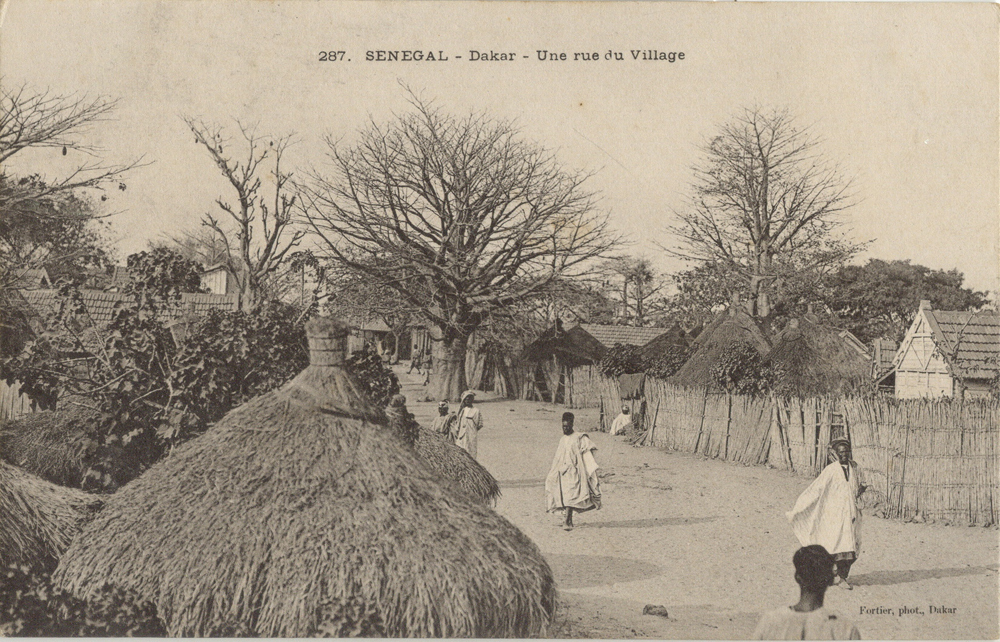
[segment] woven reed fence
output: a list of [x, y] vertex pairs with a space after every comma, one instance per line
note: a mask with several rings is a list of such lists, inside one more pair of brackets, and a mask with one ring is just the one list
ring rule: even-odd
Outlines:
[[[919, 515], [925, 519], [957, 524], [996, 525], [1000, 516], [1000, 460], [996, 449], [1000, 405], [996, 400], [960, 403], [937, 400], [897, 400], [886, 398], [810, 398], [804, 399], [752, 398], [699, 388], [687, 388], [648, 378], [645, 385], [645, 413], [641, 420], [648, 431], [642, 443], [752, 465], [769, 465], [812, 477], [828, 464], [830, 438], [845, 434], [851, 439], [853, 453], [868, 489], [863, 500], [866, 505], [879, 509], [886, 517], [908, 519]], [[606, 430], [621, 403], [616, 379], [606, 379], [598, 388], [606, 420], [601, 429]]]

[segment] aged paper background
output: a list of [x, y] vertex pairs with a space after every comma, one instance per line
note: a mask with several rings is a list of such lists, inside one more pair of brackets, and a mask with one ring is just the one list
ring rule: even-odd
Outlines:
[[[845, 217], [854, 240], [873, 240], [864, 258], [907, 259], [933, 268], [962, 270], [968, 287], [999, 291], [1000, 153], [997, 6], [992, 4], [714, 3], [323, 2], [218, 0], [11, 0], [5, 3], [0, 41], [0, 71], [4, 83], [28, 82], [60, 92], [86, 92], [121, 99], [116, 118], [87, 133], [112, 163], [142, 157], [151, 163], [130, 176], [127, 190], [110, 195], [121, 258], [167, 233], [193, 226], [225, 187], [209, 159], [192, 141], [181, 115], [229, 125], [236, 118], [275, 135], [294, 131], [299, 140], [289, 157], [299, 167], [324, 167], [322, 136], [348, 140], [370, 120], [382, 122], [408, 109], [405, 87], [455, 113], [487, 111], [495, 117], [515, 119], [526, 137], [553, 149], [567, 166], [595, 171], [590, 187], [599, 191], [616, 227], [631, 237], [635, 253], [649, 255], [663, 271], [683, 267], [658, 249], [673, 210], [679, 208], [701, 145], [720, 123], [745, 106], [783, 106], [825, 140], [823, 150], [854, 178], [859, 201]], [[681, 637], [738, 637], [749, 634], [756, 613], [787, 597], [751, 574], [724, 596], [687, 585], [643, 583], [643, 593], [628, 591], [640, 575], [613, 585], [589, 585], [576, 592], [587, 598], [680, 603], [691, 613], [713, 613], [731, 623], [720, 628], [640, 629], [647, 634]], [[945, 622], [906, 624], [901, 637], [997, 636], [996, 565], [981, 599], [963, 601], [964, 616]], [[950, 583], [939, 593], [930, 579], [917, 595], [906, 578], [838, 599], [837, 606], [856, 613], [867, 597], [874, 606], [911, 598], [926, 602], [964, 600]], [[11, 162], [10, 169], [56, 175], [70, 165], [57, 155], [24, 153]], [[422, 51], [448, 60], [377, 62], [378, 51]], [[658, 539], [649, 543], [683, 567], [688, 543]], [[896, 636], [894, 621], [869, 618], [862, 628], [878, 637]], [[904, 545], [913, 532], [896, 527], [886, 547]], [[513, 54], [512, 60], [474, 60], [473, 52]], [[567, 60], [539, 60], [540, 52], [567, 55]], [[320, 52], [345, 52], [334, 61], [320, 61]], [[574, 54], [592, 52], [598, 60], [574, 60]], [[714, 536], [712, 523], [700, 532]]]

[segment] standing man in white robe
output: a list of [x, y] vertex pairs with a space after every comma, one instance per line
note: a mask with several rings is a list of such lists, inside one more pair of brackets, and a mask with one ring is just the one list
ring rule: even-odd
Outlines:
[[478, 440], [478, 434], [484, 425], [480, 410], [474, 407], [475, 391], [467, 390], [462, 394], [461, 405], [458, 415], [456, 445], [466, 450], [473, 458], [477, 458]]
[[599, 480], [597, 473], [599, 467], [593, 455], [597, 448], [585, 433], [575, 433], [573, 429], [574, 415], [567, 411], [562, 418], [562, 426], [563, 436], [560, 440], [552, 465], [546, 479], [546, 490], [547, 508], [549, 512], [565, 510], [564, 530], [573, 530], [573, 511], [581, 512], [601, 508], [601, 494]]
[[786, 514], [799, 541], [802, 546], [821, 545], [834, 556], [837, 576], [833, 582], [848, 589], [852, 588], [847, 579], [850, 568], [858, 556], [861, 540], [861, 513], [856, 503], [865, 488], [861, 481], [857, 465], [851, 458], [851, 447], [848, 439], [837, 439], [830, 444], [838, 460], [830, 463], [799, 497], [793, 509]]

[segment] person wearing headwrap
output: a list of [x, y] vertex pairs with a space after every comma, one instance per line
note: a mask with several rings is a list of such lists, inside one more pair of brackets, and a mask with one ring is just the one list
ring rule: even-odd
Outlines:
[[457, 418], [456, 445], [467, 451], [473, 458], [477, 458], [478, 440], [478, 433], [483, 427], [482, 415], [479, 409], [474, 407], [475, 391], [466, 389], [461, 398], [461, 406]]
[[434, 432], [454, 440], [457, 435], [455, 424], [457, 417], [455, 413], [450, 412], [449, 404], [447, 400], [438, 403], [439, 416], [434, 419], [431, 429]]
[[632, 426], [632, 420], [629, 406], [626, 404], [622, 406], [622, 412], [613, 422], [610, 431], [610, 435], [617, 435], [625, 432]]
[[786, 515], [801, 546], [820, 545], [833, 555], [836, 565], [836, 577], [833, 582], [847, 589], [852, 588], [847, 579], [850, 568], [858, 556], [861, 540], [861, 514], [857, 502], [865, 488], [862, 482], [858, 466], [851, 458], [851, 445], [847, 439], [835, 439], [830, 445], [838, 459], [827, 465], [821, 473], [800, 495], [793, 508]]
[[573, 529], [573, 513], [601, 508], [601, 494], [599, 480], [597, 474], [599, 467], [593, 455], [596, 447], [587, 434], [574, 432], [574, 414], [566, 411], [562, 418], [562, 436], [545, 483], [547, 506], [549, 512], [564, 510], [565, 514], [564, 529], [568, 531]]

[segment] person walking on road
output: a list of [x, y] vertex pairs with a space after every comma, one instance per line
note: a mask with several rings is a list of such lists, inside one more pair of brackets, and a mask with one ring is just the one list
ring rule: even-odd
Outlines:
[[466, 390], [462, 395], [460, 408], [457, 419], [457, 426], [456, 445], [467, 451], [473, 458], [477, 458], [478, 434], [483, 427], [482, 415], [479, 409], [474, 407], [475, 391]]
[[596, 447], [587, 434], [574, 432], [574, 413], [567, 412], [562, 415], [562, 436], [545, 483], [548, 512], [552, 512], [561, 510], [565, 511], [564, 529], [568, 531], [574, 528], [573, 513], [601, 508], [601, 494], [599, 480], [597, 474], [599, 467], [593, 455]]
[[801, 546], [819, 544], [834, 556], [837, 576], [833, 582], [848, 590], [852, 588], [847, 579], [850, 568], [858, 556], [861, 540], [861, 514], [857, 502], [865, 488], [862, 482], [857, 465], [851, 458], [851, 445], [847, 439], [836, 439], [830, 444], [838, 459], [827, 465], [817, 478], [803, 491], [792, 510], [785, 513]]
[[849, 620], [823, 607], [825, 594], [834, 577], [834, 559], [822, 545], [809, 545], [797, 550], [793, 557], [795, 572], [794, 580], [800, 585], [800, 599], [795, 605], [769, 611], [763, 615], [752, 636], [751, 640], [845, 640], [860, 639], [860, 634], [856, 626]]
[[424, 352], [422, 348], [421, 348], [412, 356], [407, 374], [411, 374], [415, 368], [418, 375], [422, 374], [421, 368], [423, 363], [423, 356]]

